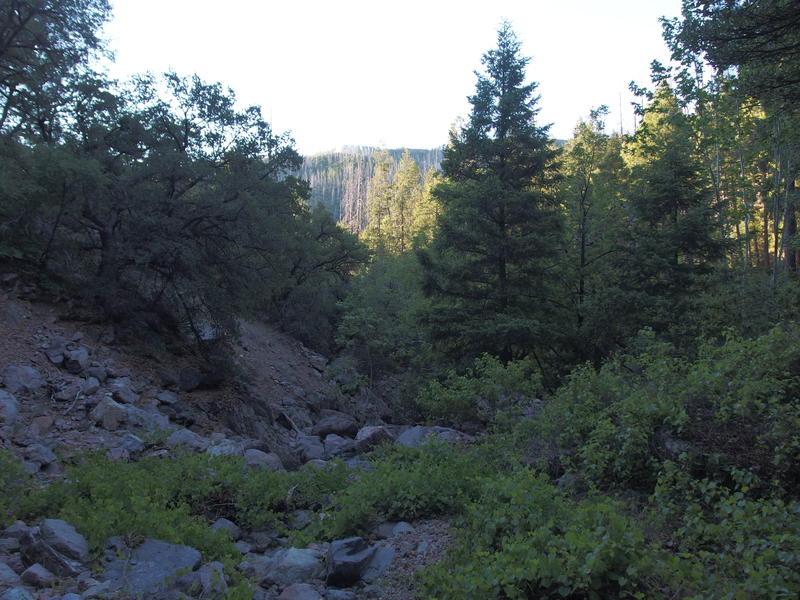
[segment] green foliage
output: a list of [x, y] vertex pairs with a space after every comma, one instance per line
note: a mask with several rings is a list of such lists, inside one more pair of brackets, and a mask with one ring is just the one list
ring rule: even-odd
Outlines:
[[29, 477], [25, 471], [21, 461], [15, 457], [7, 449], [0, 449], [0, 527], [10, 523], [12, 517], [15, 513], [21, 500], [27, 492], [30, 485]]
[[490, 598], [631, 598], [642, 587], [640, 582], [646, 570], [646, 548], [643, 535], [618, 504], [607, 500], [587, 500], [577, 503], [570, 501], [558, 493], [543, 477], [523, 468], [511, 474], [486, 480], [479, 498], [469, 508], [460, 525], [457, 545], [443, 562], [426, 570], [421, 578], [426, 597], [439, 599]]
[[434, 380], [430, 382], [421, 390], [416, 399], [423, 412], [433, 419], [460, 422], [492, 422], [499, 411], [511, 409], [523, 405], [542, 391], [538, 373], [530, 361], [514, 361], [504, 364], [487, 353], [478, 357], [470, 367], [462, 376], [451, 370], [442, 381]]

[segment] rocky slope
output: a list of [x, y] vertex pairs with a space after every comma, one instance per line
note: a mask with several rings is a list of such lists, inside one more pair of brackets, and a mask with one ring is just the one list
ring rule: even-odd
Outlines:
[[[386, 425], [389, 409], [365, 394], [345, 395], [325, 375], [328, 360], [262, 323], [243, 323], [235, 359], [240, 376], [221, 385], [188, 357], [143, 358], [114, 345], [104, 325], [70, 320], [66, 306], [35, 302], [30, 290], [12, 276], [4, 276], [0, 300], [0, 445], [17, 456], [28, 473], [45, 483], [60, 478], [75, 455], [88, 450], [102, 450], [111, 460], [128, 461], [187, 452], [242, 456], [256, 477], [259, 469], [288, 470], [309, 462], [321, 466], [335, 456], [346, 460], [355, 468], [364, 468], [363, 456], [377, 441], [417, 445], [430, 436], [459, 441], [463, 435], [448, 429]], [[201, 564], [198, 550], [155, 540], [108, 539], [106, 556], [100, 561], [89, 559], [84, 537], [69, 524], [54, 518], [38, 523], [0, 523], [0, 600], [43, 599], [225, 597], [226, 576], [220, 563]], [[287, 542], [242, 529], [223, 519], [208, 525], [228, 529], [243, 554], [239, 569], [259, 584], [253, 597], [290, 599], [379, 597], [412, 598], [408, 574], [438, 557], [449, 541], [446, 523], [439, 521], [383, 526], [368, 539], [352, 538], [298, 548], [280, 546]]]

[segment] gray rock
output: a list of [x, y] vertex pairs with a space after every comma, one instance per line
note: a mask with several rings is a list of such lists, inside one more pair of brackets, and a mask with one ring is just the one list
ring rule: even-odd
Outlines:
[[243, 455], [244, 450], [241, 444], [235, 441], [227, 439], [224, 439], [210, 446], [206, 449], [206, 453], [215, 456], [239, 456]]
[[378, 580], [384, 574], [391, 563], [394, 559], [395, 553], [391, 547], [386, 547], [378, 546], [372, 557], [361, 575], [361, 579], [367, 583], [372, 583]]
[[244, 456], [246, 465], [251, 468], [258, 469], [264, 469], [277, 472], [284, 472], [285, 469], [279, 456], [274, 453], [267, 453], [260, 450], [251, 448], [245, 451]]
[[20, 546], [19, 540], [11, 537], [0, 537], [0, 554], [8, 554], [16, 552], [19, 550]]
[[241, 529], [236, 524], [229, 520], [224, 518], [219, 518], [209, 527], [213, 530], [217, 530], [220, 529], [226, 531], [232, 540], [236, 541], [241, 538]]
[[278, 597], [278, 600], [322, 600], [323, 597], [318, 592], [312, 585], [303, 583], [296, 583], [285, 588]]
[[325, 437], [324, 444], [325, 457], [343, 457], [352, 456], [356, 451], [356, 444], [353, 440], [342, 437], [336, 434], [329, 434]]
[[55, 575], [41, 565], [37, 563], [27, 568], [20, 576], [20, 579], [26, 584], [36, 588], [52, 587], [56, 580]]
[[90, 366], [90, 361], [88, 349], [82, 346], [80, 346], [73, 350], [67, 350], [65, 353], [63, 366], [69, 373], [76, 374], [80, 373]]
[[358, 582], [369, 565], [376, 551], [376, 547], [370, 547], [365, 540], [359, 537], [352, 537], [331, 542], [326, 559], [327, 570], [326, 581], [328, 585], [347, 587]]
[[136, 393], [126, 386], [115, 386], [112, 392], [112, 395], [115, 400], [123, 404], [134, 404], [138, 401], [139, 397]]
[[157, 412], [153, 412], [142, 409], [135, 406], [128, 405], [124, 405], [123, 408], [125, 412], [127, 422], [130, 426], [137, 427], [150, 431], [169, 430], [173, 428], [170, 424], [168, 418]]
[[162, 390], [156, 394], [156, 398], [159, 403], [166, 405], [174, 405], [178, 400], [178, 395], [174, 392], [167, 390]]
[[378, 527], [376, 531], [376, 536], [381, 539], [385, 539], [406, 533], [415, 531], [415, 528], [406, 522], [385, 522]]
[[174, 449], [180, 447], [185, 447], [201, 453], [206, 450], [210, 444], [209, 440], [187, 429], [178, 429], [171, 434], [166, 440], [167, 447]]
[[307, 462], [311, 460], [324, 458], [325, 452], [323, 444], [317, 436], [299, 436], [295, 444], [296, 449], [299, 451], [302, 462]]
[[437, 439], [455, 444], [470, 441], [472, 437], [456, 430], [450, 428], [434, 426], [430, 427], [420, 426], [415, 426], [403, 432], [397, 439], [397, 444], [408, 446], [419, 446], [433, 439]]
[[105, 382], [108, 377], [107, 371], [104, 367], [100, 366], [91, 366], [85, 370], [85, 374], [91, 377], [97, 379], [101, 383]]
[[130, 452], [122, 447], [113, 447], [115, 448], [108, 449], [105, 454], [108, 459], [112, 461], [128, 461], [130, 458]]
[[29, 392], [35, 391], [44, 385], [44, 380], [38, 370], [29, 366], [9, 366], [2, 370], [3, 383], [6, 389], [13, 394]]
[[63, 384], [53, 395], [54, 399], [63, 402], [70, 402], [75, 400], [82, 390], [82, 385], [76, 382]]
[[269, 565], [261, 579], [261, 585], [275, 584], [280, 585], [289, 585], [295, 583], [302, 583], [310, 581], [320, 576], [323, 570], [320, 560], [320, 552], [309, 549], [288, 548], [279, 550], [273, 555]]
[[32, 595], [24, 588], [20, 587], [16, 587], [7, 591], [0, 596], [0, 600], [34, 600]]
[[109, 542], [116, 545], [122, 556], [116, 556], [106, 567], [102, 579], [110, 582], [109, 589], [122, 591], [135, 597], [152, 598], [156, 593], [165, 589], [180, 571], [192, 571], [200, 565], [201, 556], [197, 549], [152, 539], [148, 539], [134, 549], [129, 549], [118, 539], [112, 538]]
[[14, 395], [4, 390], [0, 390], [0, 428], [12, 429], [16, 423], [18, 412], [18, 404]]
[[122, 437], [121, 447], [128, 451], [131, 455], [141, 453], [145, 448], [145, 444], [143, 440], [137, 436], [131, 433], [127, 433]]
[[63, 595], [59, 598], [55, 600], [82, 600], [80, 594], [74, 593], [68, 593]]
[[92, 395], [99, 391], [100, 387], [100, 381], [96, 377], [90, 376], [83, 383], [81, 387], [81, 392], [85, 395]]
[[323, 437], [330, 434], [334, 434], [346, 437], [352, 437], [356, 435], [358, 431], [358, 426], [356, 420], [351, 416], [343, 412], [328, 409], [324, 409], [320, 411], [321, 418], [312, 429], [311, 434]]
[[353, 592], [346, 590], [327, 589], [326, 594], [326, 600], [357, 600], [357, 595]]
[[57, 576], [75, 576], [84, 570], [89, 557], [88, 543], [72, 526], [62, 520], [52, 519], [47, 519], [37, 528], [30, 529], [20, 540], [20, 547], [21, 553], [27, 564], [39, 563]]
[[20, 541], [25, 535], [31, 531], [31, 527], [28, 527], [23, 521], [17, 521], [4, 529], [2, 533], [3, 537], [14, 538]]
[[41, 444], [33, 444], [24, 449], [23, 454], [26, 460], [45, 466], [50, 464], [56, 462], [57, 458], [53, 451], [49, 448]]
[[0, 589], [3, 589], [18, 586], [21, 582], [19, 575], [7, 565], [3, 562], [0, 562]]
[[355, 438], [360, 452], [370, 450], [379, 445], [389, 443], [387, 444], [395, 443], [395, 437], [387, 427], [383, 426], [367, 426], [360, 429]]
[[98, 404], [90, 413], [90, 417], [93, 422], [99, 424], [106, 430], [113, 431], [119, 428], [121, 424], [125, 422], [127, 418], [126, 407], [116, 402], [109, 398], [103, 398]]
[[62, 338], [58, 337], [52, 339], [44, 351], [48, 359], [57, 366], [62, 366], [65, 358], [66, 348], [66, 341]]
[[222, 563], [215, 561], [202, 566], [196, 571], [184, 574], [178, 577], [175, 583], [175, 588], [180, 591], [193, 597], [198, 597], [204, 600], [222, 600], [228, 592], [228, 586]]

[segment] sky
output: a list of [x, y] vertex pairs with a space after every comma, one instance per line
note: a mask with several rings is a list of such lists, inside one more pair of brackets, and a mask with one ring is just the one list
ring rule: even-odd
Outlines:
[[110, 74], [121, 79], [136, 73], [173, 70], [182, 75], [197, 74], [207, 82], [220, 82], [233, 90], [242, 106], [258, 104], [276, 132], [290, 132], [300, 153], [308, 155], [349, 145], [422, 148], [444, 146], [453, 123], [469, 114], [467, 96], [473, 93], [482, 55], [495, 46], [497, 28], [508, 19], [522, 44], [522, 54], [532, 58], [527, 70], [528, 80], [539, 82], [539, 125], [552, 124], [550, 134], [557, 139], [569, 139], [578, 120], [603, 103], [609, 106], [608, 129], [630, 131], [635, 125], [628, 82], [648, 83], [650, 61], [669, 59], [658, 18], [679, 16], [681, 0], [407, 0], [388, 2], [377, 0], [112, 0], [114, 18], [103, 31], [115, 58]]

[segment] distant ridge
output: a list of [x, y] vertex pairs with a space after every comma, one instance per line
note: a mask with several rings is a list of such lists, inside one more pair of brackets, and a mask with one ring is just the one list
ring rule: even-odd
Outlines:
[[[344, 146], [336, 150], [318, 153], [305, 157], [303, 165], [297, 174], [301, 178], [309, 181], [312, 189], [311, 205], [320, 204], [327, 208], [337, 220], [346, 224], [350, 230], [359, 231], [366, 226], [366, 201], [374, 166], [373, 154], [380, 148], [369, 146]], [[410, 156], [418, 163], [422, 176], [431, 168], [439, 169], [443, 153], [442, 148], [434, 149], [409, 149]], [[388, 149], [393, 161], [392, 173], [396, 172], [401, 157], [405, 149]]]

